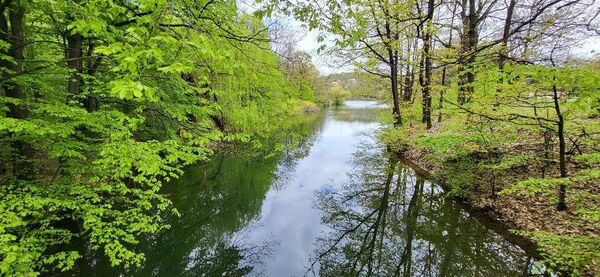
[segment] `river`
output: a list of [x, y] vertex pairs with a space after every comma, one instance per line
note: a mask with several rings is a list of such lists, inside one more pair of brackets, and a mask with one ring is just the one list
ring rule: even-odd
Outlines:
[[164, 189], [182, 216], [166, 216], [171, 228], [152, 237], [144, 238], [138, 249], [147, 255], [142, 269], [114, 270], [101, 255], [87, 248], [86, 253], [72, 274], [79, 276], [359, 276], [518, 276], [535, 273], [537, 264], [521, 249], [494, 231], [478, 216], [467, 210], [463, 205], [445, 197], [442, 189], [393, 155], [388, 154], [375, 136], [382, 127], [379, 117], [385, 107], [369, 101], [347, 101], [344, 106], [324, 110], [306, 127], [308, 134], [295, 149], [268, 158], [218, 153], [209, 163], [189, 168], [183, 177]]

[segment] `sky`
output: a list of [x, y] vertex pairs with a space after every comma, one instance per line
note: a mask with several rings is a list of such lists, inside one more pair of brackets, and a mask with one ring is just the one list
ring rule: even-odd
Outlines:
[[286, 23], [295, 28], [302, 31], [304, 35], [297, 45], [297, 50], [306, 52], [311, 55], [313, 64], [314, 64], [322, 75], [328, 75], [334, 73], [347, 72], [352, 70], [350, 68], [339, 65], [332, 64], [332, 62], [327, 60], [327, 57], [319, 54], [317, 50], [320, 47], [321, 43], [317, 43], [317, 38], [320, 32], [316, 30], [308, 30], [308, 28], [302, 26], [302, 23], [292, 18], [285, 18]]
[[[317, 50], [320, 45], [317, 41], [317, 39], [319, 32], [315, 30], [310, 31], [299, 21], [291, 17], [278, 16], [277, 20], [283, 21], [283, 23], [305, 34], [303, 35], [297, 46], [297, 50], [306, 52], [310, 54], [313, 62], [322, 75], [328, 75], [333, 73], [346, 72], [350, 71], [350, 69], [346, 67], [345, 68], [330, 64], [325, 56], [317, 54]], [[253, 0], [237, 0], [240, 11], [247, 13], [251, 13], [257, 10], [260, 6]]]
[[[313, 62], [322, 75], [328, 75], [333, 73], [348, 72], [353, 69], [345, 65], [336, 64], [322, 54], [318, 54], [317, 49], [322, 45], [316, 41], [320, 31], [314, 30], [309, 30], [299, 21], [291, 17], [277, 16], [277, 19], [296, 31], [303, 33], [302, 39], [297, 43], [297, 50], [303, 51], [310, 54]], [[580, 46], [572, 50], [572, 55], [580, 57], [588, 57], [596, 55], [600, 55], [600, 37], [594, 36], [583, 40], [580, 42]], [[254, 0], [238, 0], [238, 5], [241, 11], [250, 13], [258, 9], [259, 7]]]
[[[304, 28], [306, 33], [303, 38], [298, 44], [297, 49], [311, 54], [313, 62], [322, 75], [328, 75], [334, 73], [347, 72], [352, 70], [346, 66], [331, 64], [331, 61], [327, 62], [327, 57], [318, 54], [317, 51], [320, 45], [317, 41], [318, 31], [308, 31]], [[600, 55], [600, 37], [590, 37], [580, 42], [580, 46], [572, 50], [572, 55], [580, 57], [588, 57], [596, 55]], [[299, 28], [301, 28], [301, 23], [294, 19], [286, 19]]]

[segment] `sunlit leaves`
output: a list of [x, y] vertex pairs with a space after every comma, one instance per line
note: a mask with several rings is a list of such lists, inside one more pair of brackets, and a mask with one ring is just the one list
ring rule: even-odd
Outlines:
[[[107, 257], [112, 265], [128, 267], [141, 266], [145, 256], [134, 249], [140, 238], [168, 228], [161, 217], [167, 212], [176, 212], [167, 198], [160, 193], [161, 187], [182, 174], [184, 167], [209, 158], [216, 142], [241, 142], [264, 146], [259, 140], [266, 133], [280, 131], [279, 126], [291, 112], [289, 84], [277, 67], [279, 58], [268, 49], [268, 34], [263, 21], [248, 15], [239, 15], [234, 1], [201, 2], [149, 0], [130, 2], [93, 0], [76, 3], [70, 1], [28, 2], [26, 21], [27, 59], [48, 66], [12, 79], [27, 93], [28, 99], [0, 97], [0, 147], [9, 151], [12, 142], [24, 141], [34, 145], [35, 176], [31, 182], [2, 179], [0, 202], [0, 275], [32, 276], [71, 269], [80, 253], [69, 244], [77, 238]], [[83, 35], [81, 69], [66, 68], [64, 36]], [[27, 106], [27, 118], [9, 118], [5, 113], [10, 104]], [[80, 77], [79, 91], [69, 93], [66, 87], [74, 76]], [[10, 164], [11, 155], [2, 153], [2, 164]], [[11, 46], [2, 41], [0, 48], [6, 50]], [[0, 59], [16, 62], [9, 54]], [[13, 74], [8, 68], [1, 68], [4, 74]], [[74, 227], [64, 229], [65, 221]]]
[[113, 96], [121, 99], [125, 99], [129, 100], [134, 99], [144, 98], [148, 100], [157, 100], [154, 96], [156, 89], [145, 85], [140, 82], [126, 79], [119, 79], [110, 82], [109, 87]]
[[600, 260], [600, 240], [596, 237], [577, 235], [566, 235], [562, 236], [549, 232], [538, 231], [526, 233], [535, 239], [539, 244], [541, 249], [548, 257], [544, 261], [555, 268], [559, 268], [565, 265], [570, 265], [574, 276], [578, 276], [582, 274], [584, 269], [591, 270]]

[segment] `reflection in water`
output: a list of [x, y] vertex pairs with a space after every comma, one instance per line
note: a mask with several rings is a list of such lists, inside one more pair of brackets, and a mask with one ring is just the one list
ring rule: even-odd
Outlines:
[[181, 217], [171, 216], [166, 219], [172, 227], [154, 237], [148, 238], [140, 244], [140, 250], [146, 254], [146, 260], [143, 267], [137, 270], [121, 272], [111, 267], [104, 257], [98, 257], [91, 252], [77, 269], [76, 276], [118, 276], [120, 272], [128, 276], [244, 276], [252, 270], [252, 266], [248, 261], [253, 260], [252, 264], [257, 264], [263, 256], [267, 255], [271, 245], [267, 242], [258, 245], [244, 241], [243, 234], [235, 234], [258, 215], [264, 197], [275, 177], [273, 173], [277, 167], [278, 159], [247, 158], [241, 159], [222, 155], [216, 157], [212, 162], [202, 167], [190, 168], [180, 180], [170, 186], [167, 192], [175, 206], [181, 213]]
[[142, 268], [133, 270], [113, 269], [103, 256], [85, 246], [86, 252], [75, 271], [67, 274], [74, 276], [299, 276], [303, 275], [342, 276], [496, 276], [518, 275], [526, 269], [527, 256], [519, 249], [487, 229], [456, 203], [446, 199], [440, 189], [417, 175], [400, 161], [388, 155], [372, 135], [381, 127], [377, 120], [383, 109], [374, 102], [350, 101], [347, 106], [327, 111], [299, 125], [295, 137], [285, 133], [273, 140], [296, 144], [295, 148], [269, 158], [238, 154], [245, 149], [236, 149], [234, 154], [221, 154], [205, 165], [189, 168], [183, 177], [164, 189], [182, 216], [169, 216], [165, 219], [171, 228], [141, 241], [138, 250], [147, 254]]
[[350, 181], [336, 190], [325, 190], [318, 194], [318, 205], [325, 213], [323, 221], [332, 229], [317, 241], [320, 246], [314, 256], [311, 270], [319, 266], [320, 276], [514, 276], [526, 273], [529, 261], [522, 251], [480, 224], [453, 201], [447, 199], [439, 188], [424, 179], [396, 158], [368, 144], [360, 146], [352, 161], [354, 168], [350, 174]]
[[86, 245], [80, 246], [84, 251], [83, 259], [79, 260], [74, 271], [60, 274], [71, 276], [242, 276], [251, 274], [261, 275], [263, 265], [278, 245], [277, 239], [253, 240], [251, 231], [257, 228], [256, 220], [260, 215], [268, 191], [273, 190], [279, 184], [286, 184], [293, 178], [292, 174], [297, 162], [307, 155], [323, 127], [325, 113], [298, 123], [294, 136], [287, 134], [265, 144], [285, 140], [296, 145], [293, 149], [269, 158], [245, 154], [248, 149], [234, 149], [235, 154], [218, 154], [209, 163], [188, 168], [182, 177], [164, 188], [166, 193], [182, 216], [168, 215], [165, 220], [172, 227], [155, 236], [146, 238], [141, 242], [137, 249], [145, 254], [145, 261], [142, 268], [125, 270], [111, 267], [109, 261], [100, 252], [92, 250]]
[[332, 116], [334, 120], [346, 122], [371, 123], [377, 122], [383, 113], [388, 111], [382, 108], [386, 106], [381, 105], [373, 104], [361, 106], [357, 103], [363, 102], [365, 101], [348, 101], [353, 104], [348, 106], [334, 107], [332, 109]]

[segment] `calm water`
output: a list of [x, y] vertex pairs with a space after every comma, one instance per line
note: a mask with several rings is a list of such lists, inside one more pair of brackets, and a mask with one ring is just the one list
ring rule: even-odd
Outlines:
[[119, 271], [111, 268], [102, 256], [89, 250], [73, 274], [81, 276], [336, 276], [518, 276], [534, 271], [532, 261], [521, 249], [486, 227], [479, 218], [470, 214], [459, 204], [444, 197], [441, 189], [386, 152], [374, 136], [381, 127], [378, 117], [383, 107], [373, 102], [349, 100], [344, 107], [325, 111], [304, 127], [309, 134], [296, 149], [271, 158], [218, 155], [208, 164], [190, 168], [182, 178], [165, 189], [182, 216], [168, 218], [172, 228], [154, 237], [146, 238], [139, 248], [147, 254], [145, 265], [139, 270]]

